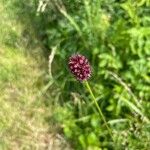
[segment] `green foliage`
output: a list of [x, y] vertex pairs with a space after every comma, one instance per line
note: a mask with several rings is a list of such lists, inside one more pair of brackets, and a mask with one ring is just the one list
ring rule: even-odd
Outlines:
[[[145, 150], [149, 149], [150, 145], [150, 128], [149, 124], [150, 114], [150, 42], [150, 0], [139, 0], [137, 1], [131, 0], [55, 0], [43, 2], [43, 0], [35, 1], [37, 0], [25, 1], [14, 0], [10, 3], [20, 23], [24, 25], [24, 33], [21, 38], [28, 35], [31, 37], [27, 43], [31, 43], [35, 41], [43, 47], [45, 55], [48, 59], [49, 50], [56, 48], [53, 61], [49, 64], [52, 68], [52, 75], [47, 86], [43, 91], [47, 98], [51, 100], [47, 95], [51, 95], [55, 108], [54, 113], [50, 121], [52, 120], [59, 124], [66, 138], [71, 144], [74, 149], [81, 150], [105, 150], [109, 149], [122, 150], [127, 149], [134, 150], [138, 149]], [[89, 81], [98, 102], [113, 132], [114, 142], [111, 139], [97, 111], [92, 102], [88, 92], [84, 90], [84, 86], [73, 78], [69, 73], [67, 66], [68, 57], [75, 53], [81, 53], [89, 58], [93, 71], [91, 79]], [[5, 44], [13, 46], [14, 42], [20, 34], [12, 33], [12, 41], [6, 37]], [[9, 77], [6, 76], [6, 72], [2, 70], [0, 78], [4, 81], [8, 81]], [[8, 63], [8, 72], [16, 73], [13, 66]], [[51, 105], [52, 103], [47, 101], [45, 105]]]
[[[54, 79], [58, 73], [62, 73], [60, 77], [55, 81], [52, 90], [58, 95], [53, 97], [55, 102], [62, 104], [62, 106], [57, 105], [58, 109], [56, 109], [53, 118], [55, 121], [60, 123], [66, 137], [76, 149], [99, 149], [103, 148], [108, 149], [121, 149], [125, 146], [131, 149], [147, 149], [149, 146], [149, 127], [146, 122], [148, 122], [149, 107], [148, 103], [150, 98], [149, 90], [150, 92], [149, 80], [150, 69], [149, 57], [150, 53], [149, 49], [150, 33], [149, 1], [140, 1], [136, 2], [131, 0], [125, 1], [104, 0], [88, 1], [83, 0], [75, 1], [71, 1], [47, 1], [44, 10], [44, 5], [38, 8], [35, 18], [30, 22], [33, 24], [39, 22], [38, 26], [33, 26], [36, 33], [41, 40], [43, 45], [48, 49], [50, 49], [54, 46], [56, 46], [56, 51], [55, 58], [52, 65], [52, 71]], [[68, 72], [67, 65], [67, 58], [74, 53], [81, 53], [87, 56], [90, 60], [93, 70], [93, 74], [90, 83], [97, 98], [98, 102], [111, 126], [115, 139], [115, 143], [112, 142], [104, 126], [102, 121], [98, 116], [97, 112], [92, 103], [88, 104], [90, 98], [82, 85], [73, 79]]]
[[[103, 0], [89, 1], [82, 0], [78, 1], [56, 1], [47, 6], [47, 7], [43, 13], [39, 14], [44, 16], [55, 15], [55, 19], [50, 21], [43, 32], [48, 36], [43, 42], [50, 47], [53, 45], [57, 45], [56, 58], [54, 61], [63, 65], [53, 72], [53, 76], [63, 70], [63, 81], [65, 80], [65, 86], [61, 87], [62, 81], [58, 80], [58, 88], [60, 88], [62, 92], [60, 96], [65, 102], [62, 107], [57, 113], [63, 116], [55, 117], [61, 122], [64, 133], [75, 147], [75, 149], [97, 149], [101, 148], [110, 149], [124, 149], [125, 145], [129, 149], [148, 149], [150, 140], [149, 137], [149, 127], [146, 122], [149, 122], [149, 108], [148, 104], [150, 99], [150, 87], [149, 83], [150, 79], [150, 60], [149, 62], [150, 50], [149, 44], [150, 38], [150, 32], [149, 1], [134, 1], [130, 0], [126, 1]], [[87, 103], [90, 99], [81, 84], [76, 81], [72, 81], [67, 69], [67, 57], [74, 53], [81, 53], [87, 56], [90, 60], [93, 70], [92, 78], [91, 78], [90, 83], [101, 107], [108, 121], [114, 121], [115, 123], [111, 125], [115, 139], [115, 143], [112, 142], [103, 124], [102, 120], [98, 118], [96, 109]], [[129, 130], [135, 125], [133, 132]], [[51, 7], [55, 8], [53, 14]], [[121, 119], [125, 121], [115, 121], [118, 119]], [[72, 98], [76, 102], [72, 104]], [[63, 113], [67, 111], [67, 115]]]

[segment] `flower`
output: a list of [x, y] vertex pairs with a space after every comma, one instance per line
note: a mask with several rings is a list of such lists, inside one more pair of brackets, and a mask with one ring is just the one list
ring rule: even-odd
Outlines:
[[68, 62], [69, 68], [72, 73], [76, 78], [76, 79], [81, 81], [89, 79], [89, 78], [91, 75], [91, 67], [88, 60], [85, 56], [78, 54], [74, 55], [69, 58], [69, 64]]

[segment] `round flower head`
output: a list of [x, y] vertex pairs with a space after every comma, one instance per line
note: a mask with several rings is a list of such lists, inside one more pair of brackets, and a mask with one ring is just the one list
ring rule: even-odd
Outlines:
[[69, 58], [69, 68], [74, 76], [76, 77], [76, 79], [81, 81], [86, 80], [91, 76], [91, 67], [89, 63], [87, 58], [85, 56], [78, 54], [76, 55], [74, 55]]

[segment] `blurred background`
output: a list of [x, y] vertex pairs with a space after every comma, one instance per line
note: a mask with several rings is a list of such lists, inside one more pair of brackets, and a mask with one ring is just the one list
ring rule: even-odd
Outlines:
[[[0, 150], [149, 150], [150, 146], [150, 44], [150, 0], [49, 0], [0, 0]], [[112, 140], [105, 126], [92, 102], [89, 94], [82, 83], [74, 79], [68, 69], [68, 57], [76, 53], [80, 53], [88, 58], [92, 67], [92, 74], [89, 83], [112, 131], [114, 140]]]

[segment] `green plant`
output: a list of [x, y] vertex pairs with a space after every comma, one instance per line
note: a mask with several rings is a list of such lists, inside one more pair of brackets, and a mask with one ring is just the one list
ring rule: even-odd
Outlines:
[[[41, 46], [44, 53], [47, 59], [50, 52], [52, 49], [49, 65], [50, 75], [43, 80], [49, 80], [48, 84], [41, 90], [40, 95], [44, 93], [47, 100], [45, 106], [55, 105], [54, 113], [51, 119], [48, 119], [48, 123], [53, 120], [59, 124], [62, 133], [70, 143], [74, 149], [81, 150], [92, 149], [118, 149], [116, 150], [128, 149], [132, 150], [139, 149], [149, 149], [150, 145], [150, 129], [149, 122], [150, 106], [149, 102], [150, 98], [150, 57], [150, 29], [149, 27], [150, 23], [149, 8], [150, 4], [149, 0], [140, 0], [136, 1], [132, 0], [57, 0], [46, 1], [40, 5], [39, 1], [13, 0], [6, 3], [13, 8], [15, 14], [14, 18], [17, 17], [18, 21], [23, 25], [25, 30], [23, 34], [16, 32], [10, 27], [11, 34], [8, 36], [4, 35], [6, 30], [2, 30], [5, 43], [10, 46], [17, 47], [19, 42], [18, 37], [24, 38], [28, 35], [30, 37], [26, 44], [32, 47], [32, 43], [36, 42], [36, 44]], [[90, 100], [90, 96], [88, 92], [84, 90], [83, 85], [77, 82], [69, 75], [67, 65], [67, 58], [72, 54], [78, 52], [88, 57], [91, 63], [93, 73], [90, 82], [96, 101], [107, 119], [109, 125], [113, 131], [113, 136], [116, 142], [114, 146], [101, 118], [98, 116], [96, 108]], [[8, 79], [3, 71], [2, 77], [3, 81]], [[1, 23], [2, 29], [6, 26]], [[14, 69], [14, 74], [18, 71]]]
[[[113, 133], [114, 138], [117, 142], [115, 148], [119, 150], [124, 149], [125, 145], [129, 149], [147, 149], [149, 141], [149, 124], [149, 115], [148, 105], [150, 97], [149, 76], [149, 36], [149, 26], [150, 22], [148, 12], [149, 14], [149, 1], [134, 1], [130, 0], [124, 1], [104, 0], [89, 1], [81, 0], [79, 1], [55, 1], [53, 4], [57, 16], [56, 18], [57, 22], [55, 28], [52, 29], [58, 31], [59, 38], [54, 37], [54, 41], [58, 40], [59, 44], [56, 51], [56, 57], [55, 61], [62, 64], [65, 69], [66, 65], [66, 59], [70, 54], [78, 52], [87, 56], [92, 63], [93, 69], [93, 75], [90, 81], [96, 99], [104, 114], [109, 121], [110, 125], [114, 132]], [[57, 81], [62, 93], [60, 91], [60, 99], [64, 101], [62, 111], [67, 109], [67, 111], [71, 112], [70, 116], [67, 116], [67, 121], [61, 120], [65, 136], [71, 140], [76, 149], [87, 149], [92, 147], [112, 149], [112, 144], [106, 133], [104, 128], [99, 126], [101, 121], [98, 117], [95, 109], [92, 103], [86, 107], [86, 103], [88, 102], [87, 93], [82, 90], [81, 86], [74, 82], [75, 81], [68, 76], [68, 69], [63, 70], [62, 80]], [[58, 67], [56, 72], [63, 69]], [[144, 141], [137, 144], [135, 143], [141, 140]], [[70, 98], [74, 102], [70, 102]], [[93, 109], [95, 113], [91, 113]], [[83, 96], [78, 96], [82, 93]], [[139, 138], [137, 134], [141, 135]], [[90, 142], [90, 140], [95, 142]]]

